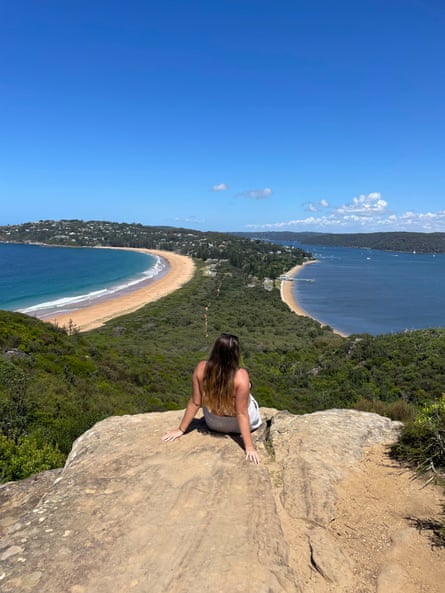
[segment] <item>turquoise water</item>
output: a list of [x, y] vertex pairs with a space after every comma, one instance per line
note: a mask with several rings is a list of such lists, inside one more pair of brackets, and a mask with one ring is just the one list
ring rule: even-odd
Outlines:
[[305, 246], [318, 261], [304, 267], [294, 282], [294, 291], [298, 304], [312, 317], [346, 334], [367, 333], [374, 335], [445, 326], [445, 254], [424, 254], [391, 252], [362, 249]]
[[58, 312], [67, 312], [87, 306], [111, 296], [127, 292], [163, 273], [166, 269], [166, 262], [159, 257], [139, 252], [113, 249], [49, 247], [46, 246], [0, 243], [0, 309], [23, 312], [44, 318]]

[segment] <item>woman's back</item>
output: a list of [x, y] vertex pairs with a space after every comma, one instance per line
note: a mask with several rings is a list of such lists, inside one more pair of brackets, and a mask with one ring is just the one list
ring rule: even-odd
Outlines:
[[225, 391], [215, 395], [206, 391], [206, 372], [208, 365], [208, 361], [203, 361], [198, 364], [196, 371], [201, 395], [202, 405], [215, 414], [226, 416], [236, 416], [237, 410], [237, 398], [250, 393], [250, 382], [247, 370], [243, 368], [237, 368], [233, 374], [233, 380], [230, 385], [227, 385]]

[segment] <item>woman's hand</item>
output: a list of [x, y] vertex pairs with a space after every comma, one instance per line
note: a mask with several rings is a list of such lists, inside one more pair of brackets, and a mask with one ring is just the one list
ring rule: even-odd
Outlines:
[[180, 437], [184, 434], [182, 430], [178, 428], [169, 431], [164, 434], [161, 438], [163, 441], [173, 441]]
[[248, 461], [256, 464], [260, 464], [260, 460], [259, 456], [257, 452], [254, 448], [250, 448], [246, 449], [246, 461]]

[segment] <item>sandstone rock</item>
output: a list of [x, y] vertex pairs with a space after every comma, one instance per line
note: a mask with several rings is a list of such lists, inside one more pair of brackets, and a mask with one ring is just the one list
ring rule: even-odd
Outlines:
[[[359, 593], [357, 574], [360, 570], [330, 527], [336, 516], [337, 484], [360, 464], [365, 448], [376, 443], [389, 443], [395, 439], [400, 425], [377, 415], [347, 410], [334, 410], [301, 416], [262, 408], [267, 423], [255, 434], [263, 462], [259, 467], [245, 462], [239, 437], [209, 433], [202, 419], [197, 419], [184, 437], [172, 443], [161, 442], [161, 435], [179, 422], [183, 412], [170, 412], [108, 418], [77, 439], [63, 471], [48, 472], [30, 480], [0, 487], [1, 536], [0, 543], [0, 590], [5, 593], [279, 593]], [[388, 582], [401, 572], [392, 563], [379, 575], [379, 591], [385, 591]]]

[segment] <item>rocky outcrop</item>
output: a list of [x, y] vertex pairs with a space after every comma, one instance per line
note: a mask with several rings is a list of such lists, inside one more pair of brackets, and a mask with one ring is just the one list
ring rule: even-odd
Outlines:
[[358, 472], [365, 452], [372, 445], [393, 442], [401, 425], [378, 415], [347, 410], [333, 410], [300, 416], [263, 408], [265, 423], [255, 436], [263, 460], [259, 467], [245, 462], [238, 437], [210, 433], [198, 418], [184, 437], [172, 443], [161, 442], [161, 435], [180, 421], [181, 411], [108, 418], [78, 438], [63, 470], [48, 472], [21, 482], [8, 484], [0, 488], [0, 590], [5, 593], [259, 593], [365, 593], [378, 590], [379, 580], [386, 583], [383, 569], [368, 586], [360, 574], [360, 564], [352, 558], [346, 541], [331, 527], [337, 518], [338, 486], [353, 472]]

